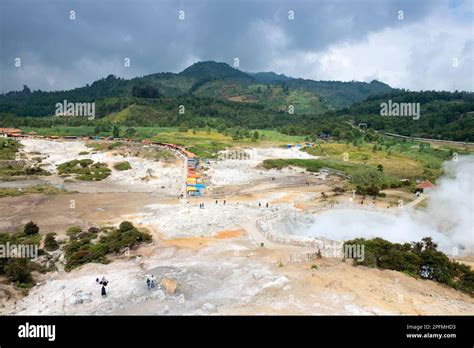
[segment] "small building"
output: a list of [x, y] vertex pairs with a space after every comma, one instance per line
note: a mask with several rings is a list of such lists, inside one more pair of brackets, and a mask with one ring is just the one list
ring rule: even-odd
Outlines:
[[7, 128], [0, 128], [0, 137], [5, 137], [3, 138], [10, 137], [19, 137], [23, 136], [22, 131], [21, 129]]
[[426, 190], [432, 189], [436, 188], [436, 185], [435, 185], [428, 180], [424, 181], [423, 181], [417, 185], [416, 184], [415, 191], [415, 192], [419, 192], [422, 193]]

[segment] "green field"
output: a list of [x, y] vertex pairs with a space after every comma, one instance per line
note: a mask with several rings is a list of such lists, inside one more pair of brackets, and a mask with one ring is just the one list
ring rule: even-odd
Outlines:
[[323, 101], [319, 96], [307, 90], [299, 89], [292, 89], [290, 90], [279, 85], [268, 85], [256, 83], [242, 82], [237, 83], [233, 81], [219, 80], [215, 80], [206, 83], [195, 91], [195, 95], [201, 97], [215, 97], [236, 102], [258, 103], [264, 106], [270, 110], [277, 110], [282, 109], [287, 110], [288, 105], [293, 105], [295, 114], [321, 114], [331, 109], [327, 102]]
[[[217, 156], [217, 152], [219, 151], [238, 146], [280, 146], [289, 143], [295, 143], [304, 141], [305, 137], [301, 136], [291, 136], [271, 130], [258, 130], [259, 139], [245, 138], [235, 140], [230, 134], [226, 135], [215, 130], [209, 129], [208, 131], [196, 130], [181, 131], [175, 127], [132, 127], [136, 131], [131, 139], [140, 140], [147, 139], [160, 142], [181, 145], [186, 147], [200, 157], [209, 158], [213, 158]], [[102, 131], [97, 133], [94, 126], [80, 126], [76, 127], [66, 126], [57, 126], [49, 128], [22, 128], [26, 133], [34, 131], [39, 135], [46, 136], [97, 136], [106, 137], [111, 136], [111, 132]], [[109, 145], [97, 144], [91, 143], [91, 147], [96, 151], [108, 149]], [[120, 126], [120, 136], [125, 135], [126, 131], [130, 127]], [[254, 130], [249, 132], [253, 134]]]
[[[405, 142], [389, 140], [376, 143], [366, 143], [356, 146], [351, 144], [337, 143], [323, 143], [316, 147], [304, 149], [309, 153], [316, 156], [320, 156], [329, 160], [344, 162], [355, 164], [362, 164], [375, 167], [379, 165], [383, 165], [383, 172], [387, 175], [402, 179], [423, 179], [436, 180], [442, 173], [442, 163], [452, 158], [453, 150], [448, 148], [435, 149], [423, 144], [412, 142]], [[346, 157], [347, 161], [343, 161]]]
[[309, 153], [322, 158], [318, 159], [286, 159], [266, 160], [263, 164], [266, 169], [275, 168], [280, 169], [284, 167], [293, 166], [301, 167], [311, 172], [316, 172], [323, 168], [329, 168], [342, 172], [351, 178], [349, 186], [364, 194], [371, 194], [389, 188], [402, 188], [408, 190], [412, 190], [416, 184], [416, 180], [429, 180], [435, 182], [438, 177], [442, 175], [442, 163], [452, 158], [453, 150], [446, 148], [435, 149], [425, 144], [410, 142], [402, 142], [391, 140], [382, 140], [381, 142], [367, 143], [356, 145], [341, 143], [323, 143], [311, 148], [303, 149]]

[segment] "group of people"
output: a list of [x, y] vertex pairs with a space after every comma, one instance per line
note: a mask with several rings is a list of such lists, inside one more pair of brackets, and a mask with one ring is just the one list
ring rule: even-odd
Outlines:
[[147, 276], [146, 282], [148, 290], [153, 289], [155, 286], [155, 279], [154, 275], [151, 275]]
[[[106, 287], [109, 282], [105, 277], [102, 277], [102, 279], [96, 278], [96, 284], [102, 286], [101, 289], [101, 294], [102, 298], [108, 297], [107, 296], [107, 294]], [[155, 276], [153, 275], [147, 275], [146, 283], [149, 290], [155, 288]]]
[[[269, 203], [266, 203], [266, 208], [270, 207], [269, 206]], [[261, 207], [261, 203], [259, 201], [258, 206]]]
[[105, 277], [102, 277], [102, 279], [96, 278], [96, 284], [101, 285], [102, 285], [101, 290], [101, 294], [102, 298], [105, 298], [107, 296], [106, 287], [109, 282]]
[[[204, 209], [204, 203], [200, 203], [199, 205], [200, 209]], [[226, 204], [226, 200], [223, 200], [223, 205], [224, 205]], [[215, 202], [216, 206], [218, 204], [218, 200], [216, 200]]]

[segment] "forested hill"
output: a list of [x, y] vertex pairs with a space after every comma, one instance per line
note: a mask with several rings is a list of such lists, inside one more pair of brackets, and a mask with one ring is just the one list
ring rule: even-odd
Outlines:
[[[75, 103], [95, 102], [96, 122], [118, 123], [128, 126], [150, 126], [196, 128], [208, 127], [223, 129], [237, 127], [246, 129], [267, 128], [278, 129], [286, 133], [306, 135], [313, 138], [320, 133], [351, 138], [351, 124], [367, 123], [368, 127], [379, 131], [409, 136], [474, 142], [474, 94], [470, 92], [412, 92], [394, 89], [378, 80], [370, 83], [356, 82], [318, 81], [298, 79], [270, 72], [260, 73], [246, 73], [222, 63], [210, 62], [201, 62], [192, 65], [180, 73], [158, 73], [127, 80], [110, 75], [89, 85], [71, 90], [54, 92], [32, 91], [26, 86], [21, 90], [0, 95], [0, 126], [41, 126], [67, 122], [75, 124], [89, 122], [82, 119], [64, 120], [43, 117], [54, 115], [56, 103], [61, 103], [65, 100]], [[397, 103], [420, 103], [420, 118], [415, 120], [411, 117], [381, 117], [381, 104], [390, 101]], [[186, 106], [186, 114], [177, 113], [180, 105]], [[293, 112], [288, 112], [291, 105]]]
[[272, 72], [249, 74], [233, 68], [226, 63], [210, 62], [197, 62], [179, 73], [158, 73], [130, 79], [124, 79], [110, 75], [85, 86], [66, 91], [45, 92], [41, 91], [32, 91], [26, 85], [23, 90], [0, 94], [0, 113], [8, 113], [18, 116], [50, 116], [54, 114], [55, 104], [64, 100], [71, 102], [95, 102], [101, 104], [107, 104], [106, 98], [131, 97], [157, 99], [161, 97], [170, 98], [192, 96], [217, 99], [241, 103], [257, 103], [271, 111], [279, 111], [287, 109], [291, 104], [297, 114], [322, 114], [330, 110], [349, 106], [354, 102], [362, 101], [374, 94], [387, 92], [393, 90], [389, 85], [374, 81], [370, 83], [360, 82], [316, 81], [290, 78], [284, 75], [278, 75]]
[[[408, 136], [474, 142], [474, 92], [436, 92], [432, 91], [416, 92], [399, 91], [383, 95], [370, 97], [364, 102], [356, 103], [349, 108], [338, 111], [338, 115], [350, 115], [356, 123], [367, 123], [368, 127], [380, 131]], [[380, 115], [381, 103], [386, 103], [390, 100], [397, 103], [420, 103], [420, 117], [416, 121], [411, 117], [386, 117]]]

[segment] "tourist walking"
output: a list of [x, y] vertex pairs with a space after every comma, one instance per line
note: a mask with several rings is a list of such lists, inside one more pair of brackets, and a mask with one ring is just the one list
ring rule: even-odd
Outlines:
[[150, 280], [150, 287], [153, 289], [155, 286], [155, 279], [154, 275], [151, 275]]

